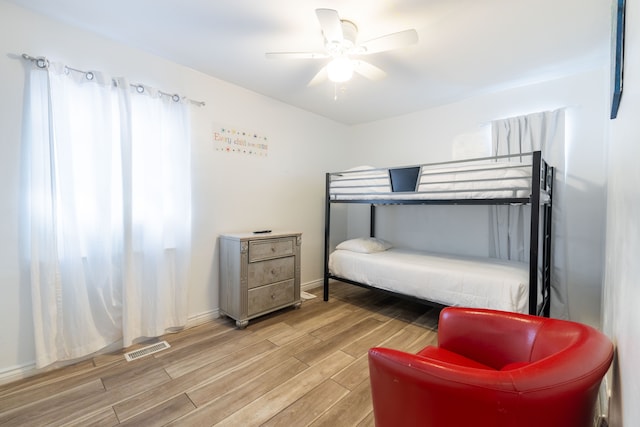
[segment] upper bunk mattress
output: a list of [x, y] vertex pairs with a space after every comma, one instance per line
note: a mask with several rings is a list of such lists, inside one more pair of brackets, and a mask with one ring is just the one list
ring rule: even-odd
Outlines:
[[329, 269], [332, 275], [368, 285], [449, 306], [464, 306], [478, 308], [487, 308], [528, 314], [529, 265], [525, 263], [486, 258], [440, 254], [396, 248], [392, 248], [384, 251], [369, 253], [362, 253], [345, 250], [336, 250], [330, 254]]
[[[348, 171], [329, 174], [329, 196], [331, 200], [395, 200], [494, 199], [529, 198], [531, 194], [532, 165], [510, 162], [484, 162], [459, 165], [426, 165], [398, 168], [383, 168], [359, 167]], [[416, 171], [414, 188], [398, 190], [394, 188], [392, 176], [396, 171], [409, 173], [412, 168]]]

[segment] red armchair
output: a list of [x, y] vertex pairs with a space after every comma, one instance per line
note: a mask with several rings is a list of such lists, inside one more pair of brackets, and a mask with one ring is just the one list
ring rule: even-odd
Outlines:
[[578, 427], [592, 426], [595, 404], [601, 380], [610, 366], [613, 356], [613, 345], [607, 337], [595, 329], [575, 322], [483, 309], [448, 307], [441, 311], [438, 332], [438, 347], [428, 346], [415, 355], [384, 348], [369, 349], [369, 363], [372, 399], [377, 426], [449, 426]]

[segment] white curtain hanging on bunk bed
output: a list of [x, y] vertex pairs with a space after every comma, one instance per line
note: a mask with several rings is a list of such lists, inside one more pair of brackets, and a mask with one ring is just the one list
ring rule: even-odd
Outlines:
[[[560, 109], [493, 121], [492, 126], [492, 155], [517, 154], [540, 150], [544, 159], [555, 168], [555, 173], [552, 224], [552, 258], [551, 313], [553, 317], [565, 318], [569, 315], [567, 309], [566, 272], [563, 267], [565, 258], [566, 247], [564, 243], [565, 229], [563, 207], [565, 158], [564, 151], [565, 121], [564, 109]], [[492, 206], [490, 217], [490, 226], [492, 234], [490, 241], [490, 257], [528, 262], [530, 207]]]

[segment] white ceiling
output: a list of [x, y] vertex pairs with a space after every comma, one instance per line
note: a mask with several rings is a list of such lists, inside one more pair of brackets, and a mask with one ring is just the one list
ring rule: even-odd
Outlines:
[[[10, 0], [15, 3], [73, 25], [171, 60], [215, 77], [346, 124], [362, 123], [425, 109], [474, 95], [563, 76], [605, 64], [609, 59], [610, 0], [352, 0], [116, 0], [102, 1], [80, 0]], [[418, 44], [394, 51], [368, 55], [366, 60], [387, 72], [386, 79], [374, 82], [357, 75], [350, 81], [337, 87], [331, 82], [308, 88], [307, 84], [328, 60], [266, 60], [264, 52], [323, 50], [323, 38], [315, 13], [316, 8], [337, 9], [341, 18], [353, 21], [359, 28], [358, 41], [414, 27], [420, 36]]]

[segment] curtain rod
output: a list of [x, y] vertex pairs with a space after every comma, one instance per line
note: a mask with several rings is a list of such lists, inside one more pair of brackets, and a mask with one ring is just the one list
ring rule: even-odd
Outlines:
[[[38, 68], [44, 69], [48, 69], [49, 65], [49, 60], [45, 57], [34, 57], [25, 53], [21, 55], [24, 59], [35, 63]], [[85, 71], [67, 66], [64, 66], [68, 69], [84, 74], [88, 80], [93, 80], [95, 76], [93, 71]], [[175, 102], [180, 101], [181, 97], [177, 94], [173, 94], [158, 90], [161, 95], [170, 97]], [[131, 83], [130, 86], [136, 89], [137, 92], [141, 94], [145, 92], [146, 86], [139, 83], [135, 84]], [[205, 102], [193, 100], [185, 97], [192, 104], [199, 106], [205, 106]], [[113, 80], [114, 84], [115, 80]]]

